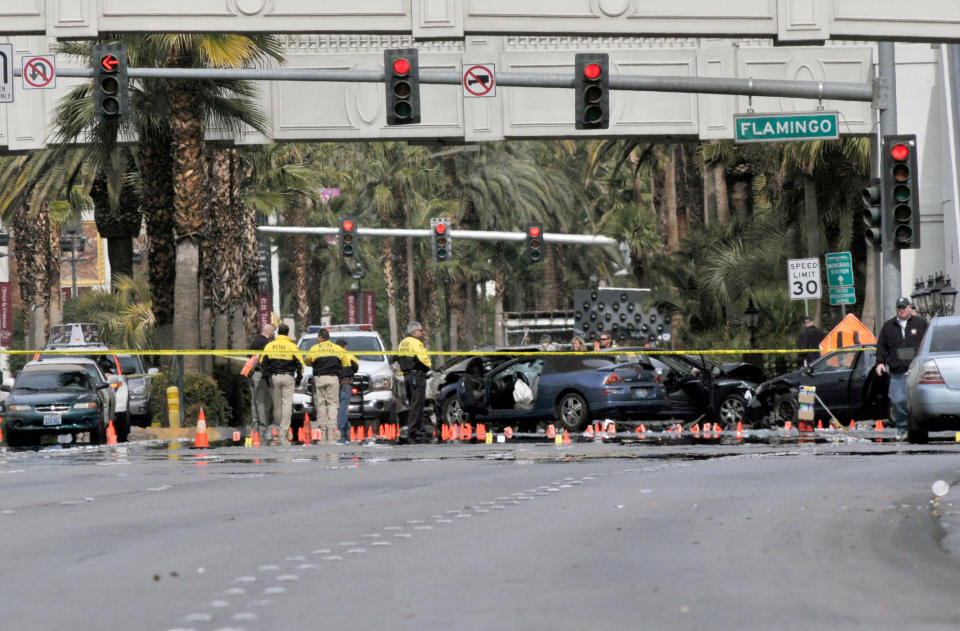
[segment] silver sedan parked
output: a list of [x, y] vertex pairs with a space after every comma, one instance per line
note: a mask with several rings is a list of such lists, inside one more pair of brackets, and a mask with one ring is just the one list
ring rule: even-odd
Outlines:
[[926, 442], [930, 431], [960, 430], [960, 316], [934, 317], [907, 372], [908, 441], [915, 443]]

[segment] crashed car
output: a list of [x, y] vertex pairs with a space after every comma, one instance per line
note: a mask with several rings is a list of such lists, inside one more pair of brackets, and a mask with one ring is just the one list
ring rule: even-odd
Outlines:
[[815, 386], [818, 399], [814, 407], [814, 419], [820, 419], [825, 423], [834, 417], [843, 424], [851, 420], [889, 419], [889, 402], [887, 396], [889, 378], [887, 374], [880, 376], [875, 374], [876, 350], [875, 345], [854, 345], [835, 350], [821, 356], [804, 368], [778, 376], [759, 385], [748, 409], [748, 416], [754, 426], [764, 427], [779, 426], [788, 421], [797, 422], [799, 386]]
[[540, 347], [500, 347], [495, 346], [479, 348], [467, 354], [454, 356], [436, 366], [428, 375], [426, 381], [426, 402], [436, 404], [438, 419], [440, 415], [439, 404], [437, 398], [439, 393], [452, 384], [455, 385], [467, 370], [468, 366], [476, 367], [478, 364], [473, 359], [479, 356], [483, 372], [488, 372], [501, 363], [514, 358], [510, 353], [518, 353], [539, 351]]

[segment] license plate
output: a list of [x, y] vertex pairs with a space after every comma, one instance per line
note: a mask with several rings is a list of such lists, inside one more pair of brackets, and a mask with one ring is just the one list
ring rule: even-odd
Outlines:
[[649, 395], [649, 389], [645, 388], [634, 388], [633, 391], [635, 398], [647, 398]]
[[61, 425], [62, 420], [60, 414], [44, 414], [43, 419], [43, 426], [54, 426]]

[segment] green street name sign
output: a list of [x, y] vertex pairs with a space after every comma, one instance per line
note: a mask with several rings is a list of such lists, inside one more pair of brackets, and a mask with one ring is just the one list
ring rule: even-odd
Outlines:
[[855, 304], [856, 302], [855, 290], [853, 286], [846, 286], [842, 287], [829, 287], [830, 305], [844, 305]]
[[825, 255], [827, 277], [829, 287], [835, 287], [850, 286], [854, 285], [853, 274], [852, 256], [850, 252], [834, 252]]
[[838, 112], [818, 112], [814, 113], [782, 114], [734, 114], [735, 139], [737, 143], [789, 141], [796, 140], [809, 140], [838, 139]]

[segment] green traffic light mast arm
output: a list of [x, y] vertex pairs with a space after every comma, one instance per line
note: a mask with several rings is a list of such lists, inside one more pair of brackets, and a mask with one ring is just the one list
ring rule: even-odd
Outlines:
[[[874, 87], [871, 83], [829, 82], [786, 80], [610, 74], [609, 85], [611, 90], [728, 94], [755, 96], [776, 96], [870, 102], [874, 100]], [[278, 68], [254, 69], [174, 68], [130, 68], [127, 73], [130, 78], [205, 79], [353, 82], [385, 83], [385, 73], [381, 70]], [[497, 72], [496, 84], [506, 87], [574, 88], [574, 74]], [[419, 70], [419, 81], [423, 84], [438, 84], [461, 85], [463, 78], [461, 72], [441, 70]], [[93, 77], [93, 71], [88, 68], [63, 68], [56, 69], [57, 75], [64, 77]], [[21, 68], [14, 68], [14, 75], [20, 76]]]
[[[526, 238], [526, 232], [459, 230], [449, 230], [451, 240], [510, 241], [523, 242]], [[549, 233], [543, 232], [544, 243], [558, 243], [606, 246], [619, 244], [615, 239], [601, 235]], [[431, 229], [410, 229], [368, 228], [358, 227], [356, 233], [360, 236], [391, 237], [419, 237], [430, 238], [433, 234]], [[258, 230], [264, 233], [325, 235], [337, 235], [339, 228], [278, 226], [259, 226]]]

